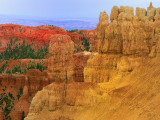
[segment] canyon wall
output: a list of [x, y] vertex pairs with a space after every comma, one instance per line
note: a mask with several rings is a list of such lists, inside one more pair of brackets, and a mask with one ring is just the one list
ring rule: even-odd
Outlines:
[[[75, 43], [75, 48], [79, 50], [86, 50], [83, 48], [84, 44], [83, 46], [84, 39], [82, 38], [86, 38], [90, 46], [91, 44], [90, 50], [96, 52], [97, 50], [97, 34], [96, 30], [92, 30], [88, 31], [86, 30], [82, 30], [75, 32], [70, 32], [66, 31], [62, 28], [57, 27], [53, 26], [49, 26], [45, 25], [34, 27], [25, 26], [13, 24], [2, 24], [4, 25], [0, 25], [0, 52], [3, 52], [7, 46], [7, 45], [10, 41], [12, 38], [12, 41], [16, 43], [16, 44], [23, 43], [23, 40], [26, 40], [26, 43], [29, 44], [33, 42], [34, 44], [34, 48], [37, 48], [37, 44], [40, 48], [40, 46], [44, 46], [44, 44], [48, 44], [50, 41], [50, 37], [57, 34], [65, 35], [69, 35], [74, 43]], [[77, 51], [75, 52], [79, 52], [81, 51]]]
[[105, 12], [100, 13], [99, 22], [97, 26], [97, 36], [99, 41], [98, 48], [98, 53], [91, 55], [84, 70], [84, 82], [78, 83], [80, 82], [60, 83], [53, 83], [37, 93], [33, 99], [30, 108], [29, 113], [25, 120], [37, 120], [39, 119], [44, 120], [48, 119], [53, 120], [124, 120], [159, 120], [160, 118], [159, 102], [160, 96], [159, 92], [160, 88], [160, 83], [159, 81], [160, 77], [159, 73], [160, 69], [160, 58], [159, 54], [160, 40], [160, 18], [159, 8], [154, 8], [151, 3], [147, 10], [140, 8], [136, 8], [136, 14], [134, 17], [134, 12], [132, 7], [121, 6], [119, 9], [117, 6], [113, 7], [110, 18], [112, 23], [109, 23], [108, 16]]
[[[10, 99], [8, 95], [13, 95], [13, 103], [11, 112], [7, 115], [10, 116], [12, 120], [13, 119], [21, 119], [23, 115], [27, 116], [29, 109], [30, 102], [37, 92], [38, 91], [42, 89], [44, 87], [54, 82], [58, 83], [65, 82], [69, 83], [74, 81], [77, 82], [82, 82], [84, 81], [83, 74], [83, 70], [91, 53], [87, 52], [77, 53], [78, 54], [73, 54], [74, 50], [74, 44], [70, 37], [71, 36], [58, 34], [56, 35], [51, 37], [49, 49], [49, 59], [26, 59], [10, 60], [6, 60], [1, 63], [0, 66], [1, 68], [7, 61], [7, 64], [4, 71], [5, 71], [0, 77], [0, 95], [6, 94], [7, 99]], [[27, 69], [26, 74], [22, 75], [22, 73], [18, 72], [15, 73], [11, 75], [6, 75], [7, 71], [15, 70], [17, 69], [25, 70]], [[39, 69], [34, 69], [34, 63], [43, 63], [44, 68], [45, 68], [42, 73]], [[23, 89], [26, 88], [28, 89], [24, 91], [28, 91], [28, 95], [24, 97], [20, 95], [20, 96], [19, 95], [19, 91], [21, 88]], [[4, 111], [0, 111], [0, 119], [4, 118], [5, 120], [4, 113], [6, 111], [2, 110]], [[8, 104], [7, 102], [5, 106], [5, 102], [1, 104], [4, 107], [8, 106], [9, 102]], [[18, 95], [21, 98], [17, 100], [17, 94]], [[21, 66], [19, 68], [15, 67], [13, 67], [19, 65]], [[0, 99], [3, 101], [5, 100], [4, 99]], [[32, 67], [28, 69], [29, 66]]]
[[[100, 20], [100, 21], [97, 26], [98, 34], [98, 38], [100, 42], [98, 49], [99, 49], [99, 53], [112, 53], [117, 54], [115, 53], [120, 53], [124, 55], [149, 56], [147, 55], [153, 56], [157, 49], [157, 43], [159, 39], [159, 22], [158, 17], [160, 16], [159, 13], [159, 8], [151, 8], [146, 11], [145, 9], [141, 8], [136, 8], [136, 14], [134, 17], [134, 12], [132, 7], [127, 7], [121, 6], [120, 9], [117, 7], [113, 7], [111, 12], [110, 19], [111, 17], [111, 22], [112, 23], [108, 24], [108, 16], [105, 12], [101, 13]], [[105, 24], [103, 23], [106, 22]]]
[[97, 32], [99, 41], [98, 50], [98, 54], [94, 57], [89, 60], [85, 69], [84, 72], [85, 81], [88, 82], [96, 82], [98, 83], [110, 81], [112, 79], [116, 79], [112, 77], [115, 77], [118, 73], [120, 71], [129, 72], [133, 71], [134, 68], [139, 66], [145, 59], [149, 59], [153, 57], [155, 57], [159, 54], [160, 34], [160, 22], [157, 18], [160, 16], [159, 13], [159, 8], [152, 8], [151, 4], [150, 7], [146, 10], [142, 8], [136, 8], [136, 14], [134, 17], [134, 12], [132, 7], [126, 7], [122, 6], [119, 8], [116, 6], [112, 8], [110, 17], [111, 21], [111, 23], [107, 22], [109, 21], [108, 16], [105, 12], [101, 13], [99, 18], [99, 22], [97, 26]]
[[[7, 116], [9, 117], [10, 115], [11, 119], [13, 119], [18, 120], [22, 118], [23, 111], [25, 116], [28, 114], [29, 110], [29, 106], [32, 99], [39, 90], [48, 85], [52, 82], [48, 77], [47, 72], [44, 71], [43, 74], [41, 71], [37, 70], [29, 70], [26, 75], [0, 75], [0, 94], [1, 98], [0, 101], [2, 102], [0, 105], [2, 107], [3, 107], [3, 112], [1, 107], [0, 114], [1, 115], [3, 115], [0, 118], [2, 119], [6, 119], [5, 114], [5, 113], [9, 112], [8, 114]], [[11, 105], [9, 101], [12, 101], [12, 103]], [[5, 107], [6, 110], [4, 110]], [[11, 110], [10, 113], [9, 110], [10, 110]], [[7, 99], [8, 101], [6, 101]], [[8, 106], [10, 107], [7, 107]], [[10, 109], [11, 108], [13, 109]], [[7, 110], [8, 109], [8, 112]]]
[[[0, 119], [8, 119], [5, 117], [11, 117], [11, 119], [16, 119], [18, 120], [27, 115], [29, 110], [29, 106], [32, 99], [39, 90], [53, 82], [77, 82], [83, 82], [84, 80], [83, 70], [91, 54], [90, 52], [97, 52], [97, 30], [91, 30], [90, 31], [84, 30], [77, 30], [74, 32], [65, 31], [63, 28], [55, 27], [56, 26], [45, 25], [34, 27], [25, 26], [13, 24], [4, 24], [0, 26], [0, 109]], [[27, 95], [20, 95], [19, 91], [21, 90], [28, 91]], [[51, 52], [48, 55], [48, 45]], [[12, 101], [12, 105], [6, 101]]]

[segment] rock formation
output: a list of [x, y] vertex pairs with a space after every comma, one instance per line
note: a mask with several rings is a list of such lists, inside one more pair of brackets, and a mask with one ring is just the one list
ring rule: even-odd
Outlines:
[[[160, 25], [156, 22], [152, 22], [156, 20], [154, 19], [155, 15], [151, 13], [152, 8], [148, 10], [147, 15], [145, 9], [139, 8], [136, 9], [136, 16], [134, 16], [133, 12], [133, 8], [129, 7], [125, 7], [123, 6], [119, 8], [121, 9], [117, 9], [117, 7], [113, 7], [111, 14], [111, 20], [112, 22], [104, 27], [103, 26], [99, 26], [100, 24], [104, 24], [104, 21], [107, 23], [108, 19], [107, 17], [105, 20], [99, 22], [98, 26], [97, 27], [98, 33], [98, 37], [101, 41], [99, 47], [99, 53], [121, 53], [125, 55], [148, 55], [155, 49], [154, 45], [158, 42], [158, 40], [154, 40], [157, 38], [158, 34], [156, 31], [159, 29], [157, 25]], [[107, 16], [105, 12], [104, 13], [100, 15], [100, 19], [102, 19], [106, 16]], [[154, 8], [152, 9], [159, 10], [155, 8]]]
[[83, 71], [88, 59], [89, 59], [91, 53], [89, 52], [85, 52], [74, 54], [73, 55], [74, 48], [74, 44], [70, 37], [67, 35], [58, 35], [58, 34], [51, 37], [51, 39], [49, 49], [49, 58], [48, 67], [49, 75], [50, 79], [51, 79], [56, 82], [69, 82], [69, 83], [74, 81], [75, 82], [83, 82], [84, 80], [84, 78]]
[[[100, 14], [100, 20], [97, 26], [98, 38], [100, 42], [98, 48], [99, 54], [89, 60], [85, 69], [84, 74], [86, 82], [106, 82], [110, 80], [116, 78], [111, 78], [116, 75], [119, 70], [124, 71], [132, 71], [136, 65], [133, 63], [136, 62], [143, 61], [144, 57], [155, 57], [159, 52], [159, 44], [160, 36], [159, 31], [160, 21], [156, 21], [154, 20], [155, 14], [152, 14], [152, 10], [160, 10], [157, 8], [153, 8], [151, 4], [146, 15], [146, 10], [141, 8], [136, 8], [136, 16], [134, 16], [132, 7], [127, 7], [121, 6], [119, 10], [117, 7], [113, 7], [111, 14], [111, 22], [109, 25], [107, 21], [108, 21], [108, 16], [107, 18], [106, 12]], [[118, 66], [122, 66], [122, 63], [125, 68], [120, 67]]]
[[97, 35], [97, 31], [95, 30], [89, 30], [91, 31], [84, 30], [80, 30], [82, 31], [78, 31], [78, 33], [83, 35], [82, 39], [81, 38], [82, 42], [82, 43], [84, 47], [84, 43], [85, 41], [83, 39], [84, 37], [87, 41], [88, 39], [89, 45], [89, 51], [92, 52], [97, 52], [98, 50], [97, 51], [98, 42]]
[[[65, 82], [61, 83], [53, 83], [37, 93], [33, 99], [30, 108], [29, 113], [25, 120], [36, 120], [40, 119], [44, 120], [48, 119], [53, 120], [107, 120], [156, 120], [160, 119], [159, 112], [160, 114], [159, 103], [160, 96], [159, 92], [160, 88], [159, 84], [160, 74], [159, 76], [160, 66], [160, 59], [159, 52], [160, 42], [159, 44], [160, 36], [160, 28], [159, 13], [159, 8], [155, 8], [151, 5], [147, 10], [140, 8], [136, 8], [136, 16], [134, 16], [133, 9], [132, 7], [121, 6], [120, 9], [117, 7], [113, 7], [110, 17], [112, 22], [110, 24], [108, 20], [108, 15], [104, 12], [100, 14], [99, 22], [97, 26], [97, 34], [99, 42], [98, 49], [98, 53], [91, 55], [84, 70], [84, 82], [80, 83], [75, 83], [75, 82], [67, 84]], [[62, 71], [60, 75], [64, 76]]]
[[[38, 70], [29, 70], [27, 73], [27, 75], [0, 75], [0, 95], [2, 98], [3, 94], [6, 94], [8, 99], [10, 100], [10, 99], [9, 95], [13, 97], [10, 97], [13, 99], [12, 104], [15, 106], [11, 106], [8, 101], [4, 106], [8, 106], [13, 107], [8, 115], [9, 116], [13, 119], [18, 120], [22, 118], [23, 113], [24, 111], [24, 116], [28, 116], [27, 115], [29, 111], [30, 102], [37, 92], [38, 91], [42, 89], [42, 88], [46, 86], [51, 82], [54, 82], [50, 80], [49, 81], [48, 76], [47, 77], [45, 70], [43, 73]], [[3, 117], [5, 112], [4, 109], [1, 113], [2, 108], [0, 108], [0, 119], [6, 119], [6, 117]], [[19, 92], [22, 88], [23, 94]], [[1, 102], [5, 99], [1, 98], [0, 100]], [[19, 100], [18, 98], [19, 96]]]
[[65, 82], [64, 80], [68, 79], [68, 83], [69, 81], [73, 81], [73, 58], [74, 44], [70, 37], [66, 35], [57, 35], [59, 34], [55, 35], [51, 38], [49, 49], [49, 63], [48, 67], [49, 75], [51, 78], [51, 79], [55, 79], [56, 82]]
[[91, 55], [91, 53], [89, 52], [85, 52], [81, 53], [78, 53], [73, 55], [74, 63], [74, 71], [73, 78], [75, 82], [84, 82], [84, 75], [83, 70], [84, 72], [84, 67], [86, 66], [88, 58], [89, 59]]
[[[76, 53], [75, 52], [73, 56], [73, 52], [75, 45], [80, 46], [81, 42], [82, 42], [81, 39], [83, 35], [81, 35], [77, 33], [69, 33], [64, 31], [60, 31], [70, 35], [64, 35], [58, 34], [59, 37], [55, 38], [53, 37], [51, 41], [50, 48], [53, 52], [50, 52], [50, 57], [49, 59], [27, 59], [9, 60], [5, 60], [0, 63], [0, 69], [2, 70], [5, 63], [5, 68], [2, 73], [4, 74], [0, 76], [0, 94], [1, 96], [4, 92], [1, 90], [6, 89], [5, 93], [11, 93], [16, 98], [19, 90], [21, 86], [22, 88], [27, 85], [29, 92], [29, 97], [20, 101], [16, 100], [14, 102], [14, 107], [10, 114], [8, 115], [12, 118], [22, 119], [21, 118], [24, 110], [25, 116], [27, 115], [31, 99], [33, 98], [36, 93], [44, 87], [51, 83], [55, 81], [60, 82], [64, 82], [64, 77], [66, 82], [66, 77], [68, 78], [67, 82], [75, 81], [78, 82], [82, 82], [84, 81], [83, 72], [84, 68], [91, 53], [88, 52]], [[10, 30], [9, 33], [3, 32], [5, 33], [1, 36], [1, 40], [2, 40], [7, 39], [7, 33], [12, 35], [8, 36], [9, 37], [13, 37], [13, 39], [17, 35], [19, 39], [18, 43], [22, 42], [19, 38], [24, 38], [24, 34], [16, 34], [16, 30], [12, 34], [10, 32], [15, 29], [13, 29], [9, 28], [12, 27], [18, 29], [18, 25], [14, 25], [9, 27], [9, 25], [4, 25], [2, 30], [6, 31]], [[95, 30], [93, 31], [84, 31], [83, 33], [86, 38], [91, 42], [93, 46], [92, 48], [96, 51], [95, 46], [96, 48], [96, 32]], [[33, 64], [42, 63], [43, 67], [45, 68], [43, 72], [42, 72], [38, 70], [28, 70], [28, 65], [30, 66], [33, 62]], [[48, 76], [48, 71], [47, 69], [48, 63], [50, 59], [51, 61], [49, 65], [49, 70], [52, 70], [52, 68], [54, 68], [56, 75], [61, 75], [63, 72], [63, 76], [59, 76], [63, 78], [60, 78], [56, 79]], [[8, 71], [10, 71], [15, 70], [16, 66], [20, 66], [20, 70], [18, 69], [19, 71], [29, 71], [25, 75], [21, 75], [23, 74], [19, 72], [14, 73], [14, 75], [7, 75]], [[54, 35], [55, 33], [50, 34], [46, 31], [49, 29], [44, 26], [43, 27], [38, 29], [45, 29], [46, 33], [44, 34]], [[32, 30], [32, 35], [29, 37], [26, 36], [27, 40], [33, 38], [33, 32]], [[0, 119], [3, 119], [3, 112], [0, 112]], [[53, 58], [53, 54], [59, 56], [59, 58]], [[22, 106], [23, 101], [27, 103], [25, 107]], [[23, 108], [17, 111], [19, 104]], [[61, 38], [64, 40], [61, 40], [57, 41], [57, 38]], [[50, 39], [46, 38], [43, 40], [47, 40], [50, 41]], [[1, 47], [5, 48], [5, 47], [4, 43]], [[42, 42], [41, 39], [37, 38], [38, 40]], [[22, 29], [26, 28], [27, 27], [23, 26]], [[51, 46], [52, 45], [56, 45], [57, 43], [56, 47]], [[7, 40], [5, 42], [5, 44], [9, 41]], [[43, 36], [41, 33], [39, 36]], [[61, 67], [63, 66], [67, 67], [65, 68]], [[58, 70], [60, 70], [60, 73], [58, 73]], [[27, 29], [33, 29], [31, 28], [33, 27], [29, 28]], [[77, 43], [75, 42], [77, 39]], [[54, 63], [52, 62], [54, 59]], [[53, 71], [49, 73], [51, 73], [51, 75]], [[36, 40], [36, 35], [35, 38]], [[34, 39], [33, 40], [35, 43]], [[59, 48], [61, 49], [56, 49]], [[49, 54], [47, 57], [48, 58]], [[11, 71], [10, 74], [12, 73]]]
[[23, 118], [22, 117], [22, 113], [24, 112], [25, 116], [27, 115], [29, 111], [28, 106], [29, 108], [29, 102], [28, 101], [29, 95], [28, 86], [24, 86], [23, 90], [23, 94], [18, 102], [13, 108], [10, 114], [10, 117], [15, 119], [16, 120]]
[[[35, 119], [40, 119], [44, 120], [49, 119], [58, 120], [56, 119], [69, 120], [74, 120], [75, 115], [73, 114], [68, 114], [68, 112], [70, 113], [71, 111], [80, 112], [78, 108], [88, 107], [92, 106], [96, 103], [101, 103], [99, 102], [105, 101], [105, 94], [102, 95], [100, 90], [96, 88], [96, 85], [92, 83], [86, 83], [80, 82], [82, 83], [77, 83], [67, 84], [67, 86], [66, 87], [63, 83], [59, 84], [56, 84], [54, 83], [46, 87], [41, 91], [37, 93], [37, 94], [33, 99], [30, 108], [30, 112], [26, 120]], [[51, 114], [49, 115], [48, 113], [45, 115], [39, 117], [35, 116], [33, 116], [34, 114], [41, 113], [43, 109], [47, 109]]]
[[[51, 26], [45, 26], [45, 25], [34, 27], [25, 26], [13, 24], [2, 24], [4, 25], [0, 25], [0, 52], [4, 51], [7, 46], [7, 43], [10, 41], [11, 37], [14, 43], [14, 40], [16, 44], [22, 43], [24, 39], [25, 41], [26, 39], [26, 43], [29, 44], [33, 42], [34, 44], [35, 45], [44, 46], [44, 42], [46, 44], [50, 42], [50, 37], [57, 34], [65, 35], [69, 35], [70, 36], [72, 41], [75, 43], [75, 47], [79, 48], [77, 49], [82, 49], [82, 41], [83, 36], [88, 38], [87, 39], [89, 40], [90, 44], [93, 44], [93, 49], [96, 49], [97, 47], [95, 43], [93, 43], [97, 41], [96, 39], [97, 35], [95, 30], [91, 31], [93, 30], [87, 31], [83, 31], [83, 34], [79, 34], [81, 33], [80, 31], [72, 33], [66, 31], [62, 28]], [[91, 40], [88, 39], [92, 38], [91, 39]], [[87, 34], [89, 33], [90, 35]]]

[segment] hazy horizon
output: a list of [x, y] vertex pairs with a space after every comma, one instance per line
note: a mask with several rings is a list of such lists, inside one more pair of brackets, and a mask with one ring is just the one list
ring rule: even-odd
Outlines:
[[47, 25], [51, 25], [63, 28], [66, 30], [78, 29], [79, 30], [91, 30], [96, 29], [96, 26], [98, 22], [98, 19], [96, 18], [79, 18], [81, 17], [77, 18], [50, 18], [32, 17], [22, 16], [6, 15], [0, 15], [0, 24], [16, 24], [28, 26], [34, 26]]
[[87, 0], [82, 0], [78, 1], [70, 0], [66, 1], [62, 0], [40, 0], [42, 1], [34, 0], [35, 1], [29, 0], [12, 0], [14, 1], [6, 0], [4, 1], [0, 0], [1, 7], [0, 8], [0, 24], [8, 24], [10, 23], [23, 25], [28, 26], [50, 25], [52, 25], [60, 27], [65, 29], [66, 30], [77, 29], [81, 30], [83, 29], [90, 30], [95, 29], [98, 22], [100, 12], [106, 11], [109, 16], [113, 6], [131, 6], [135, 9], [137, 7], [146, 8], [146, 10], [149, 5], [151, 1], [152, 2], [154, 7], [158, 7], [159, 4], [160, 6], [160, 1], [156, 0], [150, 1], [152, 0], [136, 0], [132, 1], [122, 0], [121, 1], [117, 0], [107, 1], [109, 0], [93, 0], [95, 1]]
[[120, 7], [121, 6], [131, 6], [135, 9], [137, 7], [147, 8], [148, 7], [150, 2], [152, 2], [154, 7], [158, 7], [159, 4], [160, 6], [160, 1], [156, 0], [132, 0], [134, 1], [122, 0], [97, 0], [92, 1], [90, 0], [82, 0], [78, 1], [72, 0], [40, 0], [42, 1], [36, 0], [15, 0], [9, 1], [11, 0], [6, 0], [4, 1], [0, 0], [1, 7], [0, 8], [0, 14], [5, 15], [24, 16], [32, 17], [51, 18], [79, 18], [77, 17], [84, 18], [82, 17], [87, 18], [85, 17], [92, 18], [97, 18], [99, 17], [99, 13], [105, 10], [109, 15], [112, 8], [112, 7], [116, 5]]

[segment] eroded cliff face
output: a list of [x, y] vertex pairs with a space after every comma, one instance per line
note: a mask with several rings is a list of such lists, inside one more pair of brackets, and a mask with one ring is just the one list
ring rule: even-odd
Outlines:
[[[50, 50], [49, 59], [27, 59], [9, 60], [5, 60], [0, 63], [0, 67], [2, 71], [4, 71], [0, 76], [0, 98], [2, 94], [1, 104], [0, 105], [3, 105], [3, 108], [8, 106], [11, 104], [9, 103], [5, 104], [6, 100], [2, 97], [6, 97], [10, 99], [8, 96], [13, 94], [13, 104], [11, 108], [10, 106], [11, 111], [8, 112], [11, 113], [6, 115], [10, 116], [12, 120], [13, 118], [18, 120], [22, 118], [23, 116], [28, 114], [30, 102], [37, 92], [46, 86], [53, 82], [67, 82], [67, 83], [75, 81], [83, 82], [84, 81], [83, 72], [84, 68], [91, 53], [89, 52], [85, 52], [73, 54], [74, 46], [75, 45], [71, 39], [70, 37], [71, 36], [58, 34], [51, 38], [51, 43], [49, 48]], [[22, 99], [17, 99], [17, 96], [19, 93], [20, 88], [24, 88], [25, 85], [28, 89], [30, 95], [26, 98]], [[1, 106], [0, 113], [0, 119], [5, 119], [5, 111]], [[38, 63], [43, 63], [42, 69], [38, 70], [41, 66], [38, 67], [38, 69], [35, 69], [34, 65]], [[19, 70], [24, 71], [27, 73], [22, 72], [22, 74]], [[7, 73], [11, 74], [12, 73], [14, 75], [7, 75]], [[43, 69], [43, 72], [39, 71]], [[16, 71], [18, 68], [18, 72], [16, 72]], [[49, 66], [48, 64], [49, 61]], [[34, 69], [36, 70], [31, 70]]]
[[[0, 26], [0, 119], [7, 119], [7, 117], [11, 117], [11, 119], [19, 120], [20, 119], [28, 114], [30, 102], [37, 92], [46, 86], [53, 82], [65, 82], [67, 77], [67, 82], [71, 82], [75, 81], [84, 82], [83, 71], [90, 54], [89, 52], [81, 52], [84, 51], [97, 51], [97, 33], [95, 29], [90, 31], [84, 30], [73, 32], [66, 31], [62, 28], [46, 25], [34, 27], [25, 26], [13, 24], [4, 24]], [[25, 86], [28, 88], [29, 96], [24, 98], [21, 95], [19, 96], [19, 90], [24, 88]], [[48, 55], [48, 47], [51, 40], [50, 48], [49, 48], [51, 52]], [[8, 101], [12, 100], [12, 106]], [[23, 98], [23, 99], [16, 98], [18, 96]], [[10, 98], [9, 95], [14, 97]], [[35, 70], [29, 70], [31, 69], [37, 69]], [[50, 37], [56, 35], [52, 38]], [[49, 67], [49, 72], [47, 71]], [[50, 63], [48, 66], [48, 62]]]
[[159, 75], [160, 68], [159, 64], [160, 64], [159, 48], [160, 32], [159, 9], [155, 8], [151, 4], [147, 10], [140, 8], [136, 8], [136, 16], [134, 16], [132, 7], [113, 7], [110, 18], [111, 18], [111, 23], [108, 22], [108, 15], [104, 12], [100, 14], [99, 22], [97, 26], [97, 34], [99, 41], [98, 50], [98, 54], [91, 54], [84, 71], [84, 82], [80, 83], [72, 82], [68, 84], [66, 82], [58, 83], [53, 83], [37, 93], [33, 99], [30, 108], [29, 113], [25, 120], [36, 120], [40, 119], [45, 120], [47, 119], [52, 120], [123, 120], [159, 120], [160, 118], [159, 102], [160, 96], [159, 92], [160, 88]]
[[33, 41], [34, 45], [31, 47], [34, 47], [36, 50], [42, 46], [43, 48], [44, 44], [46, 44], [50, 42], [50, 37], [57, 34], [65, 35], [69, 35], [74, 43], [75, 43], [75, 47], [78, 51], [75, 52], [80, 52], [81, 50], [85, 50], [83, 47], [84, 37], [86, 38], [89, 43], [92, 47], [90, 47], [90, 50], [96, 52], [97, 50], [97, 34], [96, 30], [92, 30], [88, 31], [86, 30], [74, 32], [70, 32], [66, 31], [62, 28], [57, 27], [53, 26], [47, 26], [45, 25], [34, 27], [25, 26], [13, 24], [2, 24], [4, 25], [0, 25], [0, 52], [3, 52], [7, 46], [7, 43], [9, 43], [11, 38], [15, 44], [23, 43], [23, 40], [25, 40], [27, 44], [31, 44]]
[[[88, 60], [86, 68], [84, 70], [84, 81], [89, 82], [96, 83], [104, 88], [110, 97], [106, 98], [109, 99], [109, 102], [101, 103], [108, 108], [108, 112], [101, 114], [101, 116], [97, 111], [97, 115], [99, 114], [99, 120], [103, 120], [107, 119], [112, 120], [126, 120], [130, 119], [135, 120], [147, 119], [145, 120], [153, 119], [157, 120], [160, 118], [158, 113], [159, 111], [156, 105], [158, 105], [158, 100], [159, 96], [158, 91], [159, 87], [157, 85], [160, 83], [153, 84], [153, 82], [158, 81], [159, 77], [158, 72], [159, 61], [160, 33], [159, 8], [154, 8], [151, 3], [150, 7], [146, 10], [142, 8], [136, 8], [136, 13], [135, 17], [133, 12], [134, 12], [132, 7], [127, 7], [121, 6], [119, 9], [117, 6], [113, 7], [110, 15], [111, 23], [108, 23], [108, 15], [104, 12], [100, 14], [99, 22], [97, 26], [97, 31], [99, 42], [98, 51], [99, 53]], [[102, 105], [99, 109], [105, 111], [105, 109]], [[150, 95], [154, 93], [154, 96]]]
[[42, 88], [50, 84], [52, 81], [49, 79], [46, 71], [42, 72], [36, 69], [34, 70], [29, 70], [26, 75], [0, 75], [0, 102], [1, 100], [0, 109], [0, 119], [6, 119], [10, 117], [12, 119], [18, 120], [27, 115], [29, 111], [30, 102], [37, 92], [37, 91], [42, 90]]
[[159, 78], [160, 80], [159, 71], [159, 61], [157, 58], [150, 61], [150, 60], [144, 64], [137, 68], [130, 74], [122, 78], [118, 85], [114, 86], [114, 89], [111, 90], [112, 83], [100, 83], [96, 84], [92, 83], [76, 83], [67, 85], [66, 98], [64, 94], [64, 84], [52, 84], [46, 87], [41, 91], [39, 91], [33, 99], [30, 108], [29, 114], [25, 120], [36, 120], [40, 119], [44, 120], [48, 119], [53, 120], [59, 120], [57, 119], [66, 120], [107, 120], [105, 119], [114, 120], [129, 120], [127, 119], [136, 120], [141, 120], [143, 119], [148, 120], [152, 119], [157, 120], [159, 119], [159, 105], [158, 107], [160, 97], [159, 92]]
[[74, 48], [74, 44], [70, 37], [71, 36], [65, 35], [57, 35], [59, 34], [55, 35], [51, 38], [49, 49], [49, 64], [48, 68], [50, 77], [53, 79], [55, 79], [56, 82], [65, 82], [64, 80], [68, 79], [69, 81], [73, 81], [73, 56]]
[[87, 66], [84, 71], [85, 81], [88, 82], [94, 82], [101, 83], [109, 81], [113, 79], [114, 80], [118, 73], [129, 72], [133, 71], [134, 68], [140, 66], [142, 62], [146, 59], [149, 59], [157, 56], [159, 52], [160, 30], [160, 21], [156, 18], [159, 17], [159, 8], [153, 8], [151, 4], [149, 8], [148, 6], [147, 12], [145, 9], [141, 8], [136, 8], [136, 14], [134, 17], [134, 12], [132, 7], [127, 7], [121, 6], [119, 9], [117, 6], [113, 7], [111, 13], [110, 17], [111, 19], [111, 23], [108, 23], [108, 15], [104, 12], [100, 14], [99, 22], [97, 26], [97, 28], [99, 43], [98, 50], [99, 54], [98, 54], [94, 57], [93, 57], [88, 61]]
[[[136, 14], [134, 17], [134, 12], [132, 7], [127, 7], [121, 6], [120, 9], [117, 7], [113, 7], [111, 12], [110, 19], [111, 17], [111, 22], [112, 23], [108, 24], [108, 17], [105, 16], [108, 16], [105, 12], [100, 14], [100, 21], [97, 27], [98, 33], [98, 39], [101, 41], [99, 45], [99, 53], [114, 53], [112, 54], [120, 53], [124, 55], [131, 55], [142, 56], [149, 55], [153, 56], [153, 53], [157, 51], [156, 50], [157, 43], [159, 40], [159, 20], [156, 18], [159, 17], [159, 8], [148, 8], [147, 12], [145, 9], [141, 8], [136, 8]], [[101, 21], [101, 19], [105, 19], [104, 18], [106, 19]], [[104, 23], [105, 20], [105, 25]]]

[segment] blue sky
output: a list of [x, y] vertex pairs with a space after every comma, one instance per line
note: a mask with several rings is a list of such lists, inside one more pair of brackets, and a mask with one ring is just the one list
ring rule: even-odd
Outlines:
[[[40, 17], [55, 18], [68, 18], [87, 17], [97, 18], [100, 12], [106, 10], [107, 13], [110, 14], [111, 8], [116, 5], [119, 6], [123, 5], [124, 6], [129, 6], [146, 8], [148, 7], [151, 0], [0, 0], [0, 14], [15, 15], [34, 16]], [[158, 7], [160, 7], [160, 0], [152, 0], [153, 6]]]

